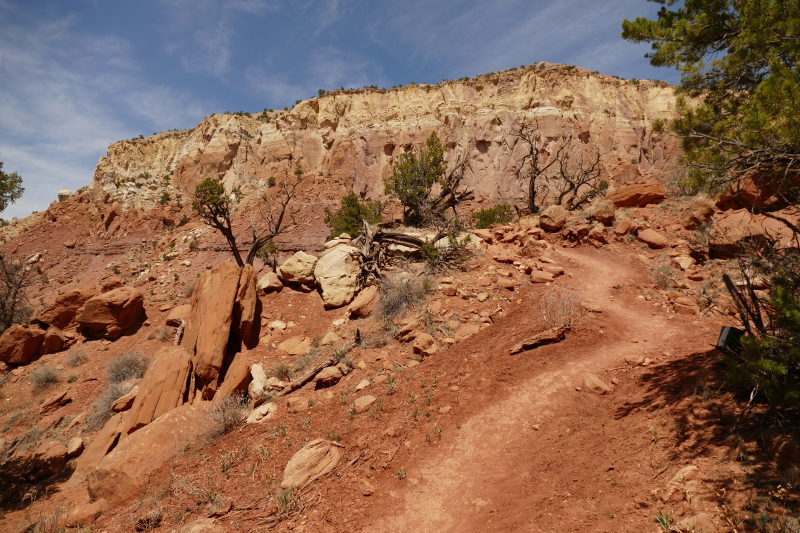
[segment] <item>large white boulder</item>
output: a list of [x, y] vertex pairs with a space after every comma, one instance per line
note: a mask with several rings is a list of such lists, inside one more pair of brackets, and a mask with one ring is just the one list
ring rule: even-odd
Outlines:
[[279, 278], [286, 282], [307, 283], [314, 283], [314, 278], [315, 266], [318, 260], [313, 256], [302, 251], [298, 251], [280, 266], [277, 273]]
[[325, 307], [339, 307], [352, 301], [356, 292], [358, 276], [360, 272], [359, 251], [356, 247], [340, 245], [324, 251], [320, 256], [314, 268], [314, 276], [322, 289], [322, 296]]

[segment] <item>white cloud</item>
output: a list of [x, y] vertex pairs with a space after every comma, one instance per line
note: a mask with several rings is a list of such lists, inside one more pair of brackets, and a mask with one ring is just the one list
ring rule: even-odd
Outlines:
[[0, 23], [0, 133], [0, 156], [6, 171], [17, 171], [23, 177], [24, 197], [0, 215], [6, 218], [29, 215], [32, 209], [42, 210], [55, 198], [58, 189], [65, 186], [73, 190], [91, 183], [96, 162], [105, 152], [109, 143], [141, 133], [172, 128], [194, 116], [199, 120], [203, 116], [202, 107], [190, 95], [148, 84], [128, 42], [115, 36], [85, 34], [74, 29], [74, 19], [67, 17], [58, 20], [19, 25]]

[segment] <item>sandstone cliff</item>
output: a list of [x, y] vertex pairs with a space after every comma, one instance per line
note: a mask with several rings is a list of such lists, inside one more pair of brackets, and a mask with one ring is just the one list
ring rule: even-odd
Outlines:
[[149, 208], [167, 191], [171, 196], [193, 192], [195, 185], [209, 176], [222, 181], [228, 190], [262, 185], [272, 176], [280, 177], [299, 162], [324, 193], [318, 200], [334, 199], [352, 190], [372, 199], [383, 195], [383, 178], [389, 175], [396, 156], [422, 143], [433, 130], [446, 142], [451, 154], [466, 155], [470, 159], [465, 181], [477, 194], [492, 200], [514, 200], [522, 197], [522, 189], [514, 177], [522, 146], [511, 132], [514, 120], [536, 118], [547, 139], [546, 151], [566, 137], [598, 147], [606, 176], [616, 185], [630, 182], [673, 161], [679, 150], [673, 137], [651, 130], [655, 118], [671, 118], [675, 108], [674, 88], [658, 82], [621, 80], [570, 66], [541, 64], [461, 81], [446, 82], [435, 85], [415, 85], [389, 90], [338, 91], [302, 102], [289, 111], [273, 114], [271, 120], [225, 114], [209, 116], [191, 131], [161, 134], [148, 138], [114, 143], [100, 160], [94, 176], [93, 199], [121, 203], [128, 208]]

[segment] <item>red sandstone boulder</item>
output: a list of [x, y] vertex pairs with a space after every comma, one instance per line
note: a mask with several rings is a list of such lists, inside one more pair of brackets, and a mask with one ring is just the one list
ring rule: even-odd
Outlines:
[[192, 355], [193, 370], [204, 399], [210, 399], [217, 387], [219, 377], [224, 362], [232, 325], [233, 311], [237, 296], [242, 271], [231, 262], [227, 261], [207, 271], [198, 279], [191, 301], [192, 309], [188, 316], [181, 345]]
[[191, 400], [190, 394], [194, 391], [189, 390], [189, 383], [192, 369], [191, 356], [183, 346], [172, 346], [162, 350], [153, 360], [139, 385], [139, 390], [133, 403], [127, 415], [121, 431], [121, 439], [147, 425], [159, 417]]
[[228, 367], [226, 371], [222, 382], [214, 397], [214, 401], [222, 400], [226, 396], [237, 394], [243, 394], [247, 392], [251, 380], [250, 371], [250, 367], [247, 357], [244, 353], [238, 353]]
[[70, 325], [81, 307], [92, 298], [101, 293], [100, 287], [93, 285], [86, 285], [73, 290], [56, 298], [55, 302], [37, 317], [35, 321], [45, 324], [57, 327], [63, 329]]
[[60, 352], [64, 348], [67, 342], [67, 338], [62, 330], [55, 326], [50, 326], [45, 333], [42, 344], [39, 349], [39, 353], [43, 355]]
[[633, 184], [621, 187], [605, 196], [604, 200], [611, 200], [614, 204], [616, 208], [625, 207], [640, 207], [652, 203], [659, 203], [666, 199], [666, 192], [664, 186], [659, 182]]
[[199, 407], [186, 404], [167, 413], [139, 431], [120, 441], [113, 451], [104, 457], [97, 467], [87, 473], [89, 495], [95, 500], [106, 499], [112, 507], [116, 506], [139, 496], [148, 485], [148, 477], [167, 460], [172, 460], [175, 450], [179, 450], [193, 439], [207, 430], [211, 422], [205, 410]]
[[165, 323], [169, 326], [180, 326], [181, 322], [187, 319], [189, 314], [191, 311], [191, 304], [186, 304], [176, 307], [171, 310], [166, 319]]
[[701, 194], [690, 200], [679, 215], [679, 219], [682, 226], [687, 229], [694, 229], [700, 224], [704, 223], [710, 220], [715, 211], [715, 204], [705, 194]]
[[651, 229], [646, 229], [639, 232], [638, 235], [639, 240], [647, 244], [652, 248], [659, 249], [666, 247], [668, 244], [667, 238], [655, 231]]
[[552, 205], [544, 210], [539, 217], [539, 221], [540, 227], [548, 231], [556, 231], [563, 227], [566, 222], [567, 216], [567, 212], [561, 205]]
[[88, 300], [76, 317], [76, 321], [83, 331], [93, 336], [114, 339], [119, 337], [127, 329], [134, 325], [136, 321], [140, 316], [143, 309], [143, 296], [136, 288], [126, 286], [100, 294]]
[[252, 265], [248, 264], [242, 269], [232, 316], [232, 324], [238, 325], [234, 342], [241, 344], [241, 349], [244, 350], [255, 347], [257, 343], [253, 343], [254, 324], [256, 312], [256, 306], [258, 302], [257, 293], [257, 280], [256, 273]]
[[36, 325], [16, 324], [6, 330], [0, 337], [0, 362], [15, 364], [25, 364], [29, 363], [34, 355], [37, 354], [45, 336], [45, 332]]

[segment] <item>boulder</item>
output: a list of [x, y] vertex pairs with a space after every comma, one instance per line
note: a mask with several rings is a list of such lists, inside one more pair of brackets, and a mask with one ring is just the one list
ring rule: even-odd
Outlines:
[[637, 230], [637, 227], [634, 221], [629, 217], [625, 217], [619, 222], [614, 230], [615, 234], [619, 236], [623, 236], [633, 232]]
[[660, 249], [665, 247], [668, 245], [668, 241], [666, 237], [657, 232], [649, 228], [638, 232], [638, 239], [646, 244], [652, 248], [656, 249]]
[[319, 439], [315, 439], [304, 446], [294, 454], [285, 467], [283, 479], [280, 486], [284, 489], [301, 489], [316, 479], [325, 475], [334, 469], [343, 455], [343, 446], [337, 443]]
[[75, 289], [65, 294], [58, 296], [54, 302], [36, 318], [36, 321], [45, 324], [63, 329], [70, 325], [76, 316], [79, 309], [92, 298], [100, 294], [100, 287], [93, 285], [87, 285]]
[[45, 355], [58, 352], [64, 349], [67, 342], [67, 338], [63, 331], [55, 326], [50, 326], [46, 331], [41, 346], [40, 344], [39, 352], [41, 355]]
[[330, 331], [324, 336], [321, 342], [322, 345], [334, 345], [338, 343], [343, 340], [339, 335], [332, 331]]
[[243, 351], [235, 355], [233, 360], [225, 371], [222, 383], [219, 387], [214, 396], [214, 401], [222, 400], [227, 396], [238, 394], [244, 395], [248, 390], [249, 385], [251, 381], [250, 368], [247, 357]]
[[65, 488], [73, 487], [82, 484], [85, 480], [87, 473], [95, 468], [102, 460], [117, 444], [119, 440], [120, 432], [124, 419], [125, 413], [118, 413], [108, 420], [101, 430], [95, 434], [83, 452], [77, 460], [74, 472], [67, 483]]
[[175, 307], [171, 310], [167, 316], [165, 321], [166, 325], [170, 326], [177, 327], [183, 322], [187, 319], [192, 307], [191, 304], [186, 304]]
[[513, 346], [510, 350], [510, 354], [515, 354], [541, 346], [558, 342], [564, 339], [565, 335], [565, 329], [560, 327], [555, 327], [542, 332]]
[[121, 439], [142, 428], [163, 415], [191, 400], [189, 386], [189, 380], [192, 370], [191, 355], [183, 346], [171, 346], [161, 350], [153, 359], [139, 385], [139, 391], [126, 417], [121, 433]]
[[681, 296], [675, 299], [673, 304], [676, 314], [693, 315], [699, 314], [700, 310], [696, 302], [690, 298]]
[[542, 271], [532, 271], [530, 275], [530, 279], [532, 283], [546, 283], [554, 281], [554, 277], [551, 273]]
[[315, 279], [315, 266], [318, 260], [317, 258], [302, 251], [298, 251], [281, 265], [277, 270], [277, 276], [282, 280], [286, 282], [301, 283], [314, 283]]
[[68, 200], [72, 193], [69, 188], [63, 187], [59, 189], [57, 193], [58, 201], [61, 202]]
[[72, 401], [72, 398], [66, 390], [59, 393], [55, 393], [44, 400], [39, 409], [39, 414], [48, 414], [53, 412]]
[[178, 533], [225, 533], [225, 528], [218, 524], [214, 518], [202, 518], [193, 521], [180, 529]]
[[36, 353], [37, 354], [45, 336], [45, 332], [36, 325], [16, 324], [6, 330], [0, 337], [0, 362], [15, 364], [28, 364]]
[[132, 407], [139, 390], [139, 386], [135, 386], [129, 391], [125, 394], [113, 402], [110, 407], [111, 411], [115, 413], [123, 412], [128, 410]]
[[584, 386], [589, 390], [598, 394], [602, 395], [612, 391], [611, 387], [608, 385], [597, 376], [593, 374], [588, 373], [584, 375]]
[[601, 223], [606, 226], [610, 226], [614, 223], [616, 207], [612, 200], [605, 199], [601, 199], [592, 206], [589, 211], [589, 217]]
[[93, 523], [104, 513], [109, 510], [109, 504], [105, 499], [101, 499], [94, 502], [88, 501], [73, 508], [66, 517], [64, 525], [70, 528], [82, 528]]
[[556, 231], [562, 228], [566, 222], [567, 216], [567, 211], [561, 205], [552, 205], [544, 210], [539, 216], [539, 224], [542, 229], [549, 231]]
[[679, 256], [674, 258], [674, 262], [680, 267], [683, 272], [687, 270], [696, 264], [696, 260], [691, 257], [685, 256]]
[[257, 289], [268, 293], [270, 292], [279, 291], [284, 287], [280, 280], [278, 276], [275, 272], [268, 272], [258, 281], [257, 285]]
[[329, 308], [342, 306], [352, 301], [356, 291], [358, 275], [360, 274], [359, 250], [351, 246], [338, 246], [322, 252], [314, 268], [314, 275], [322, 290], [322, 297], [325, 307]]
[[666, 199], [666, 192], [663, 184], [659, 182], [651, 182], [649, 183], [637, 183], [621, 187], [610, 193], [605, 196], [605, 200], [609, 200], [613, 202], [616, 208], [625, 207], [641, 207], [653, 203], [659, 203]]
[[41, 445], [34, 452], [32, 456], [33, 476], [37, 479], [47, 478], [56, 474], [65, 466], [67, 458], [67, 449], [65, 445], [58, 441], [51, 441]]
[[275, 403], [265, 403], [251, 411], [246, 420], [246, 424], [258, 423], [263, 422], [274, 417], [277, 413], [278, 407]]
[[89, 299], [77, 315], [75, 320], [83, 331], [92, 336], [116, 339], [126, 330], [134, 325], [141, 315], [143, 308], [143, 296], [136, 288], [126, 286], [102, 293]]
[[[233, 331], [235, 335], [232, 341], [243, 351], [255, 347], [259, 339], [254, 339], [254, 332], [256, 328], [256, 309], [258, 302], [256, 283], [256, 274], [252, 265], [248, 264], [242, 269], [232, 315], [232, 324], [239, 327]], [[260, 320], [260, 312], [257, 320]]]
[[480, 324], [470, 323], [462, 326], [456, 331], [454, 336], [455, 340], [459, 342], [467, 339], [476, 334], [480, 331]]
[[123, 280], [118, 276], [114, 275], [101, 281], [100, 288], [102, 293], [110, 291], [124, 286], [125, 284]]
[[362, 318], [366, 318], [371, 315], [379, 299], [378, 290], [377, 286], [373, 285], [360, 291], [358, 295], [348, 307], [348, 312], [356, 315]]
[[[745, 210], [741, 210], [728, 213], [719, 219], [712, 229], [709, 235], [709, 251], [714, 258], [724, 258], [734, 256], [741, 252], [741, 246], [746, 243], [751, 242], [759, 245], [765, 241], [773, 242], [776, 248], [794, 247], [793, 242], [794, 237], [790, 229], [781, 222], [761, 215], [754, 215]], [[800, 217], [793, 213], [784, 211], [778, 211], [771, 214], [785, 218], [796, 226]]]
[[188, 316], [181, 344], [192, 356], [192, 363], [198, 386], [204, 399], [210, 399], [216, 390], [222, 367], [224, 363], [233, 320], [233, 310], [238, 292], [241, 270], [228, 260], [200, 275], [191, 299], [192, 309]]
[[366, 395], [358, 398], [354, 401], [354, 408], [357, 413], [362, 413], [370, 409], [371, 406], [376, 403], [376, 398], [370, 395]]
[[494, 237], [493, 233], [487, 229], [475, 229], [472, 233], [483, 241], [488, 244], [492, 244]]
[[295, 336], [284, 341], [278, 345], [278, 349], [283, 351], [292, 356], [303, 355], [311, 348], [312, 342], [311, 338], [304, 336]]
[[608, 239], [605, 224], [601, 222], [594, 225], [590, 230], [588, 234], [588, 238], [604, 244], [608, 242]]
[[207, 431], [211, 424], [211, 420], [204, 409], [186, 404], [165, 414], [147, 426], [124, 439], [107, 455], [94, 470], [89, 471], [87, 476], [89, 495], [96, 500], [104, 498], [114, 507], [137, 497], [148, 487], [150, 474], [159, 468], [165, 462], [174, 458], [175, 451], [181, 449], [198, 435]]
[[69, 440], [66, 446], [66, 452], [68, 458], [73, 458], [78, 457], [82, 453], [84, 449], [84, 445], [82, 437], [74, 437]]
[[313, 379], [318, 387], [328, 387], [336, 384], [343, 376], [341, 371], [335, 366], [327, 367], [320, 371]]
[[417, 354], [432, 355], [438, 352], [438, 346], [434, 338], [429, 333], [421, 333], [416, 337], [412, 346], [413, 352]]
[[268, 382], [267, 375], [263, 367], [259, 364], [255, 364], [250, 367], [250, 375], [251, 379], [247, 389], [249, 400], [250, 408], [256, 407], [265, 402], [268, 396]]
[[699, 225], [709, 221], [713, 215], [716, 207], [714, 202], [703, 193], [701, 193], [688, 202], [679, 215], [679, 223], [686, 229], [694, 229]]

